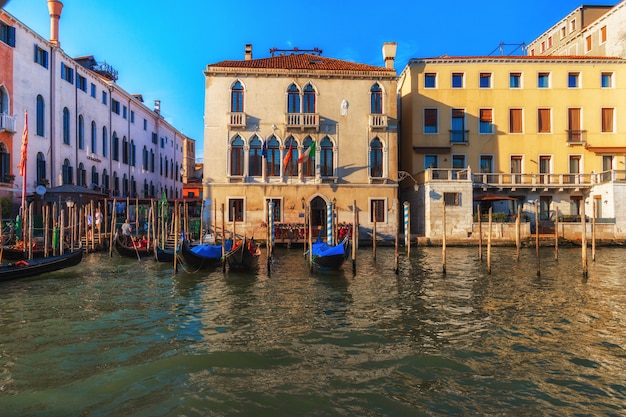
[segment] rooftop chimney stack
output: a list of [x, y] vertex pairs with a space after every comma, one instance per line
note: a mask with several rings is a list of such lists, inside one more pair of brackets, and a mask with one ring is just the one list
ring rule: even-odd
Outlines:
[[155, 100], [154, 103], [154, 112], [158, 114], [160, 114], [161, 101], [159, 100]]
[[246, 44], [245, 47], [245, 60], [247, 61], [252, 60], [252, 44]]
[[59, 1], [55, 0], [49, 0], [47, 1], [50, 17], [50, 43], [60, 48], [59, 35], [59, 22], [61, 14], [63, 8], [63, 4]]
[[397, 45], [396, 42], [385, 42], [383, 45], [382, 50], [385, 67], [389, 69], [394, 69], [394, 61], [395, 61]]

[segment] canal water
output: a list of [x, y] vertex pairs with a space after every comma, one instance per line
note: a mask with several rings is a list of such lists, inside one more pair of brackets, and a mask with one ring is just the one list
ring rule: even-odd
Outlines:
[[402, 254], [399, 275], [394, 272], [394, 248], [378, 248], [376, 261], [370, 248], [359, 249], [356, 276], [348, 263], [339, 274], [310, 275], [300, 249], [277, 248], [269, 275], [264, 257], [258, 274], [212, 272], [189, 274], [149, 260], [123, 259], [102, 254], [87, 254], [80, 266], [33, 279], [0, 284], [0, 416], [438, 416], [461, 415], [522, 416], [612, 416], [626, 415], [626, 282], [624, 271], [625, 248], [599, 248], [595, 263], [590, 260], [588, 278], [581, 276], [580, 249], [560, 249], [558, 262], [549, 248], [541, 251], [541, 275], [537, 276], [534, 249], [524, 249], [520, 262], [514, 259], [514, 248], [494, 248], [492, 273], [487, 275], [485, 260], [479, 261], [476, 248], [447, 248], [447, 274], [442, 275], [441, 248], [412, 249], [410, 261]]

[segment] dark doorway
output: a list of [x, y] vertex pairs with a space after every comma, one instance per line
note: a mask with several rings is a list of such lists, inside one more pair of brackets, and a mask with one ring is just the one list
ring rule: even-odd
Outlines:
[[316, 237], [321, 234], [322, 236], [326, 236], [326, 201], [322, 198], [318, 196], [313, 199], [310, 204], [311, 216], [312, 236]]

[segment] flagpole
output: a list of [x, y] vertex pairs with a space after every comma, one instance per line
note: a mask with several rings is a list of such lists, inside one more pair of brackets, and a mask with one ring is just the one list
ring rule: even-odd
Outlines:
[[21, 159], [20, 163], [18, 167], [23, 178], [22, 183], [22, 197], [21, 201], [22, 221], [22, 239], [25, 243], [26, 239], [26, 215], [27, 217], [26, 208], [26, 189], [27, 167], [27, 157], [28, 135], [28, 112], [29, 111], [25, 110], [24, 121], [24, 127], [22, 141], [21, 155]]

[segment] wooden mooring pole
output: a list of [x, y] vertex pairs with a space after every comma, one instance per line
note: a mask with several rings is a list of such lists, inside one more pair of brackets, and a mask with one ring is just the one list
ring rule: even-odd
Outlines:
[[517, 212], [515, 229], [516, 249], [516, 259], [518, 262], [520, 258], [521, 244], [521, 205], [517, 205]]
[[595, 262], [596, 256], [596, 228], [597, 206], [597, 200], [595, 197], [593, 200], [593, 207], [592, 228], [592, 262]]
[[353, 275], [356, 274], [356, 264], [357, 242], [358, 236], [357, 238], [358, 224], [358, 210], [356, 204], [356, 199], [353, 202], [353, 225], [351, 233], [352, 233], [352, 267]]
[[487, 250], [487, 270], [488, 274], [491, 274], [491, 253], [492, 225], [492, 207], [489, 208], [488, 216], [489, 214], [488, 221], [488, 229]]
[[558, 219], [559, 215], [559, 210], [557, 206], [556, 210], [555, 219], [555, 232], [554, 236], [555, 242], [555, 260], [558, 260], [559, 244], [559, 229], [558, 231], [559, 225]]
[[446, 274], [446, 205], [444, 200], [443, 204], [442, 223], [442, 270], [443, 274]]
[[587, 277], [588, 272], [587, 251], [586, 223], [585, 204], [584, 198], [581, 205], [581, 246], [582, 254], [581, 252], [582, 262], [582, 269], [583, 277]]
[[536, 257], [536, 263], [537, 273], [536, 271], [537, 276], [540, 276], [540, 264], [539, 241], [539, 202], [537, 199], [535, 202], [535, 235]]
[[482, 230], [481, 215], [480, 206], [480, 202], [477, 207], [478, 224], [479, 240], [478, 244], [479, 254], [478, 253], [479, 260], [482, 260], [483, 253], [482, 246], [483, 235]]

